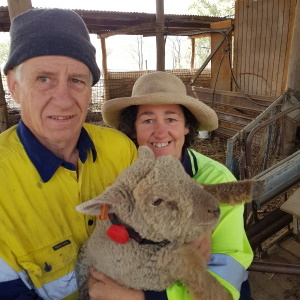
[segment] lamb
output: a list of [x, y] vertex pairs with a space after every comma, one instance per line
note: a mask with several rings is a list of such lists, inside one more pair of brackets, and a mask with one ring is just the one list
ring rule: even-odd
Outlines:
[[99, 215], [109, 204], [108, 219], [98, 220], [95, 229], [83, 247], [80, 255], [78, 272], [80, 299], [88, 299], [87, 284], [90, 265], [127, 287], [144, 290], [163, 290], [178, 280], [187, 285], [195, 299], [210, 299], [219, 300], [233, 299], [230, 295], [206, 269], [206, 263], [188, 243], [198, 237], [203, 233], [212, 230], [218, 223], [220, 211], [219, 202], [233, 204], [251, 201], [254, 188], [259, 191], [262, 185], [251, 180], [212, 185], [199, 184], [187, 175], [179, 160], [169, 156], [155, 158], [151, 149], [143, 145], [139, 150], [139, 158], [129, 167], [122, 172], [113, 184], [109, 187], [99, 196], [76, 207], [79, 212], [92, 215]]

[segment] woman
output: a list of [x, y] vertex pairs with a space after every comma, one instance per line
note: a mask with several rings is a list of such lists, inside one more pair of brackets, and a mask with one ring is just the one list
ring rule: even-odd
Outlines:
[[[225, 166], [189, 148], [197, 136], [199, 130], [215, 130], [218, 126], [218, 119], [216, 113], [201, 101], [187, 95], [185, 86], [179, 78], [169, 73], [161, 72], [154, 72], [140, 77], [134, 85], [131, 97], [113, 99], [105, 103], [102, 108], [103, 119], [109, 125], [122, 131], [132, 139], [137, 146], [148, 145], [154, 152], [155, 156], [172, 155], [181, 161], [187, 173], [198, 182], [209, 184], [221, 183], [236, 180]], [[207, 268], [210, 273], [217, 278], [228, 291], [234, 299], [250, 299], [250, 289], [240, 288], [245, 280], [247, 284], [247, 274], [246, 270], [253, 258], [253, 254], [245, 233], [243, 223], [243, 205], [237, 206], [221, 205], [221, 215], [219, 224], [212, 234], [212, 241], [210, 250], [210, 240], [206, 235], [193, 243], [201, 255], [207, 256], [207, 252], [211, 253]], [[121, 295], [126, 299], [155, 299], [184, 300], [191, 299], [185, 286], [178, 282], [163, 292], [158, 292], [126, 290], [101, 274], [93, 272], [90, 284], [97, 283], [97, 279], [109, 290], [120, 292], [120, 294], [115, 294], [116, 299], [122, 299], [116, 295]], [[124, 293], [132, 293], [127, 297]]]

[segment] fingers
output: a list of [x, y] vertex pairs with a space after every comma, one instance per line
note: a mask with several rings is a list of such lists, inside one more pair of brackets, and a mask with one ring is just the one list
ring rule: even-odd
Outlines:
[[89, 291], [89, 295], [91, 300], [117, 300], [115, 299], [122, 300], [144, 300], [144, 295], [143, 291], [135, 290], [127, 288], [103, 274], [103, 273], [98, 271], [94, 268], [90, 268], [90, 275], [88, 283]]
[[104, 282], [109, 279], [106, 275], [99, 271], [98, 271], [93, 267], [91, 267], [90, 270], [90, 274], [93, 279], [99, 281]]

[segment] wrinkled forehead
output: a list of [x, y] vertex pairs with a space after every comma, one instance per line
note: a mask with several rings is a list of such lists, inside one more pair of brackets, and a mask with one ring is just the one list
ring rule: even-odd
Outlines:
[[45, 55], [47, 56], [42, 56], [30, 58], [26, 60], [22, 63], [22, 69], [25, 69], [41, 71], [41, 70], [45, 71], [49, 70], [49, 72], [58, 72], [58, 71], [67, 69], [71, 71], [78, 72], [82, 72], [89, 73], [89, 69], [88, 68], [85, 64], [78, 60], [70, 57], [58, 55]]

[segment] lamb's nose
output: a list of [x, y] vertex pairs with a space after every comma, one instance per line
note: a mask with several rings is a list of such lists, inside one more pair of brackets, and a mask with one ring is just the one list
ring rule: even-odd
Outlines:
[[220, 208], [218, 207], [217, 209], [211, 210], [213, 209], [208, 209], [208, 212], [211, 213], [213, 213], [217, 218], [220, 214]]

